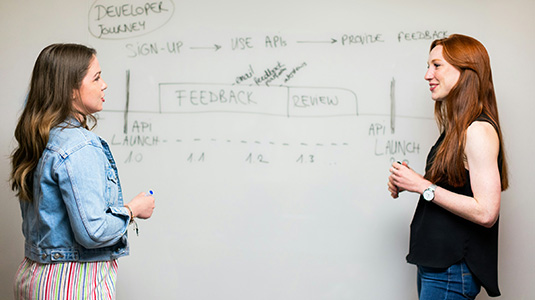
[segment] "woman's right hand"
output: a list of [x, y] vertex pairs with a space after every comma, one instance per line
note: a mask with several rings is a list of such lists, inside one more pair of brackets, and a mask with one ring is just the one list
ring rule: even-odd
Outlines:
[[135, 197], [127, 204], [130, 208], [135, 218], [146, 219], [150, 218], [152, 214], [155, 207], [155, 199], [152, 195], [142, 192]]
[[390, 170], [391, 175], [389, 177], [388, 188], [393, 198], [397, 198], [400, 192], [405, 191], [421, 193], [432, 183], [425, 179], [424, 180], [423, 176], [417, 173], [410, 168], [406, 162], [400, 163], [394, 162], [391, 167]]

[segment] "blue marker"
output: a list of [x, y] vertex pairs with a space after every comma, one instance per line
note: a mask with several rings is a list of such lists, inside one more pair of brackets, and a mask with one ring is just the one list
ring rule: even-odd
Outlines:
[[151, 190], [150, 190], [146, 193], [146, 197], [147, 196], [153, 195], [153, 191]]

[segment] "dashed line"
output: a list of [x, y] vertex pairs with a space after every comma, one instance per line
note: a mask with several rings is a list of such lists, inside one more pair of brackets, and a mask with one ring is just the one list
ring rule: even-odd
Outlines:
[[[283, 142], [279, 143], [272, 141], [264, 142], [257, 140], [252, 141], [244, 140], [240, 140], [239, 143], [242, 144], [247, 144], [251, 143], [253, 144], [260, 145], [267, 144], [273, 146], [281, 145], [286, 147], [287, 146], [298, 145], [304, 147], [321, 147], [330, 146], [334, 147], [343, 146], [349, 146], [349, 144], [345, 142], [341, 143], [333, 142], [327, 143], [323, 143], [319, 142], [313, 143], [302, 142], [290, 143]], [[229, 144], [233, 143], [233, 140], [229, 139], [224, 140], [224, 139], [220, 140], [213, 138], [207, 139], [195, 138], [191, 140], [196, 143], [207, 141], [214, 143], [219, 143], [217, 142], [223, 141]], [[176, 139], [175, 141], [178, 143], [183, 143], [188, 141], [181, 139]]]

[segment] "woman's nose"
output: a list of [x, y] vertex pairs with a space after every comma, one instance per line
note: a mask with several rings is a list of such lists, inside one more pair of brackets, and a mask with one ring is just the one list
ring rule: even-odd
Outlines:
[[433, 79], [433, 72], [431, 68], [428, 68], [427, 71], [424, 76], [424, 79], [428, 81], [432, 79]]

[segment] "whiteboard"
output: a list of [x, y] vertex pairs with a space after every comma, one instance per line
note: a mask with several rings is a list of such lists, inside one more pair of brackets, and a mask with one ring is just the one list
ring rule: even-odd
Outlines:
[[[8, 95], [0, 101], [8, 125], [2, 129], [2, 150], [6, 157], [13, 148], [13, 129], [22, 106], [33, 62], [41, 49], [52, 42], [78, 42], [96, 48], [107, 89], [104, 110], [98, 114], [97, 133], [107, 140], [116, 159], [126, 200], [142, 191], [153, 190], [157, 201], [153, 218], [139, 223], [139, 237], [130, 231], [131, 255], [119, 260], [118, 299], [416, 299], [415, 267], [404, 262], [408, 247], [408, 230], [418, 195], [404, 194], [397, 200], [390, 199], [386, 186], [389, 165], [394, 161], [407, 161], [411, 167], [422, 173], [427, 152], [438, 136], [429, 92], [424, 77], [430, 41], [455, 33], [470, 34], [483, 42], [490, 54], [511, 167], [512, 187], [503, 197], [500, 249], [500, 280], [504, 298], [525, 299], [532, 296], [527, 279], [509, 278], [519, 273], [533, 279], [535, 260], [523, 252], [534, 248], [533, 233], [515, 230], [533, 225], [527, 215], [535, 204], [519, 197], [522, 180], [534, 179], [525, 164], [534, 140], [526, 108], [535, 108], [533, 96], [527, 89], [533, 63], [534, 1], [450, 1], [447, 6], [421, 1], [274, 1], [104, 1], [54, 1], [4, 1], [1, 5], [3, 27], [12, 28], [2, 35], [2, 89]], [[2, 233], [2, 296], [11, 295], [10, 281], [23, 255], [18, 206], [7, 184], [3, 186], [7, 207], [1, 218], [9, 230]], [[3, 175], [7, 182], [9, 166], [6, 159]], [[516, 138], [516, 131], [521, 131], [525, 138]]]

